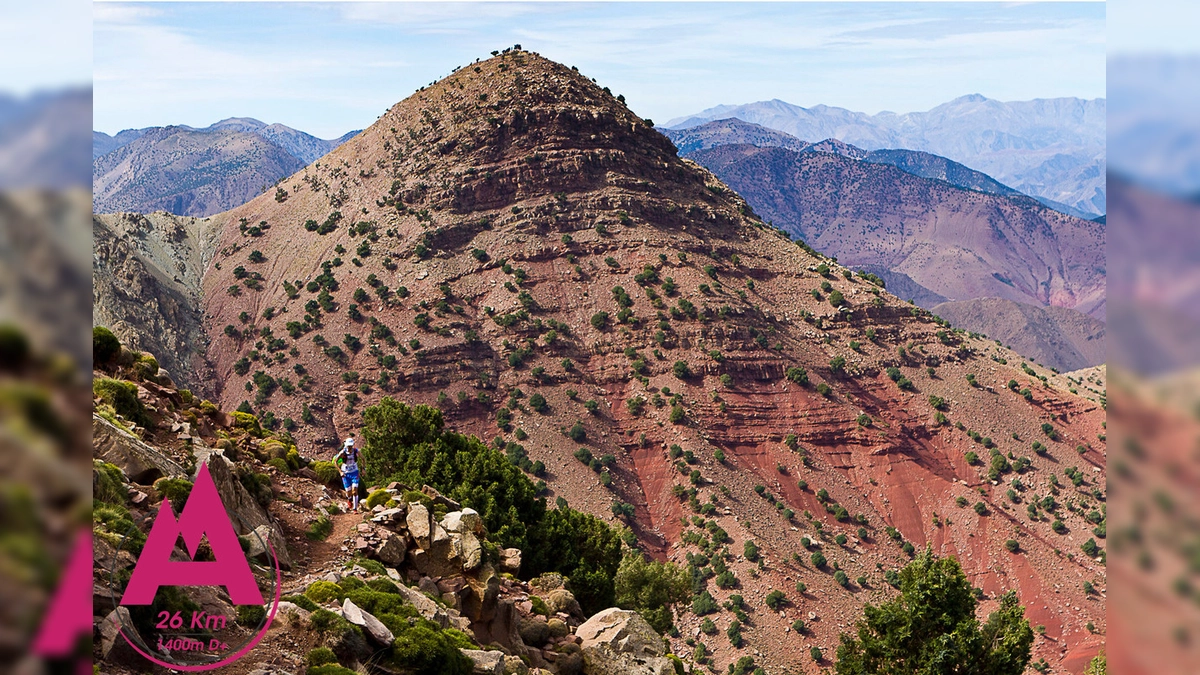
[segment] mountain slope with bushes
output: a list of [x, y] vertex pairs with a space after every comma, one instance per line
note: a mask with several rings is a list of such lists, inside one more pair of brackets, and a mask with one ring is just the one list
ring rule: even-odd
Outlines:
[[[1034, 640], [1033, 655], [1053, 665], [1096, 654], [1105, 622], [1104, 601], [1080, 584], [1103, 588], [1103, 514], [1105, 455], [1102, 406], [1050, 384], [1048, 373], [991, 341], [949, 327], [928, 312], [889, 295], [872, 275], [860, 275], [764, 222], [741, 197], [701, 166], [680, 158], [670, 142], [609, 92], [572, 69], [518, 49], [462, 68], [397, 104], [364, 132], [248, 203], [210, 219], [220, 234], [201, 279], [202, 293], [193, 310], [206, 332], [204, 394], [225, 409], [241, 407], [289, 432], [304, 455], [325, 460], [343, 436], [367, 433], [384, 397], [437, 408], [445, 425], [503, 453], [547, 499], [627, 529], [641, 551], [687, 569], [691, 600], [669, 641], [683, 662], [813, 673], [830, 666], [840, 633], [855, 622], [864, 604], [894, 597], [896, 576], [920, 547], [957, 558], [980, 595], [980, 612], [995, 611], [1010, 588], [1044, 632]], [[424, 474], [424, 464], [399, 463], [379, 471]]]

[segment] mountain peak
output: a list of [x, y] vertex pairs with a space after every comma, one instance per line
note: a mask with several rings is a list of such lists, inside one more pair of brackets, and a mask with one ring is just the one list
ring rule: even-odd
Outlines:
[[256, 131], [267, 126], [266, 123], [254, 118], [248, 117], [229, 117], [210, 125], [209, 130], [226, 129], [231, 129], [239, 131]]
[[990, 100], [985, 96], [978, 93], [973, 93], [956, 98], [951, 101], [951, 103], [975, 103], [984, 102]]
[[[279, 184], [290, 196], [286, 204], [274, 200], [274, 190], [235, 210], [256, 222], [273, 214], [301, 208], [335, 210], [382, 222], [407, 221], [411, 213], [426, 211], [429, 219], [407, 224], [414, 236], [472, 215], [525, 227], [537, 222], [574, 223], [579, 216], [537, 206], [538, 216], [521, 211], [534, 206], [525, 203], [551, 193], [574, 194], [605, 192], [612, 200], [611, 211], [622, 210], [631, 218], [639, 208], [657, 211], [665, 200], [651, 197], [650, 192], [687, 194], [686, 199], [713, 197], [703, 186], [714, 180], [699, 168], [680, 161], [672, 143], [626, 106], [621, 98], [568, 67], [532, 53], [513, 51], [461, 68], [394, 105], [371, 126], [326, 157]], [[717, 201], [732, 214], [719, 222], [735, 217], [745, 204], [730, 194]], [[662, 222], [683, 224], [680, 214], [663, 214]]]

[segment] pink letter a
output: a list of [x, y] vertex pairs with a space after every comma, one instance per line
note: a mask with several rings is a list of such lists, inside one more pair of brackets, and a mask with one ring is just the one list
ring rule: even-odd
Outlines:
[[[186, 504], [177, 521], [168, 499], [164, 499], [121, 601], [122, 605], [151, 605], [160, 586], [225, 586], [234, 605], [264, 604], [263, 598], [205, 463], [201, 467]], [[207, 562], [179, 562], [169, 559], [181, 533], [189, 556], [194, 558], [202, 538], [206, 535], [215, 560]]]

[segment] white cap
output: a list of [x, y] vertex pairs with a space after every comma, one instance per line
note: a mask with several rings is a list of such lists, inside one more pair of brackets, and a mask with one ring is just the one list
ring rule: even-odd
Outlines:
[[354, 445], [355, 439], [352, 437], [345, 439], [344, 443], [344, 447], [350, 447]]

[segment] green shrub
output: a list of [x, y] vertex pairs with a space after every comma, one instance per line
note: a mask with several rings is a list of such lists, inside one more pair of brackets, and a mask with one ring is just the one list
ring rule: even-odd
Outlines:
[[239, 605], [237, 608], [237, 620], [238, 624], [248, 627], [258, 627], [266, 617], [266, 611], [264, 607], [259, 605]]
[[785, 594], [781, 591], [777, 590], [773, 590], [766, 596], [765, 601], [766, 605], [773, 611], [779, 611], [783, 606], [787, 604], [787, 599]]
[[615, 594], [617, 605], [622, 608], [636, 610], [658, 633], [666, 633], [673, 625], [672, 606], [685, 600], [690, 592], [691, 579], [685, 570], [669, 562], [650, 561], [639, 551], [634, 550], [624, 556], [615, 578]]
[[1009, 539], [1005, 541], [1005, 547], [1009, 552], [1014, 553], [1018, 552], [1020, 549], [1020, 545], [1018, 541], [1014, 539]]
[[177, 515], [180, 513], [184, 507], [187, 499], [193, 486], [192, 482], [181, 478], [164, 477], [157, 480], [154, 484], [154, 489], [165, 497], [170, 500], [172, 507]]
[[[426, 406], [410, 407], [386, 396], [379, 404], [364, 409], [362, 435], [365, 442], [360, 465], [368, 482], [395, 480], [411, 484], [427, 484], [452, 499], [479, 512], [492, 539], [498, 546], [519, 548], [526, 553], [521, 572], [527, 578], [551, 571], [568, 576], [571, 588], [583, 608], [589, 614], [614, 604], [613, 581], [621, 560], [621, 534], [598, 518], [564, 507], [548, 510], [537, 486], [501, 451], [484, 444], [476, 438], [444, 430], [441, 410]], [[578, 421], [568, 434], [580, 441], [587, 433]]]
[[94, 500], [111, 504], [124, 505], [128, 498], [128, 489], [124, 484], [124, 477], [120, 468], [115, 465], [98, 460], [93, 460], [94, 485], [93, 496]]
[[315, 461], [309, 466], [317, 475], [320, 481], [325, 484], [330, 484], [339, 480], [340, 473], [336, 466], [331, 462], [327, 461]]
[[549, 406], [544, 396], [539, 393], [534, 393], [528, 398], [529, 406], [534, 410], [539, 413], [545, 414], [549, 410]]
[[323, 605], [334, 599], [341, 600], [344, 596], [342, 588], [338, 585], [328, 581], [320, 580], [312, 583], [304, 592], [304, 596], [319, 605]]
[[726, 631], [727, 636], [732, 646], [739, 649], [742, 646], [743, 640], [741, 632], [741, 623], [736, 618], [730, 624]]
[[96, 365], [107, 364], [111, 363], [120, 354], [121, 348], [121, 344], [118, 338], [107, 327], [99, 326], [93, 327], [93, 360]]
[[801, 385], [807, 385], [809, 382], [807, 371], [802, 367], [794, 366], [788, 368], [785, 373], [786, 378], [791, 381]]
[[306, 655], [305, 660], [306, 664], [311, 668], [327, 664], [337, 664], [337, 658], [333, 651], [327, 647], [320, 647], [312, 650]]
[[371, 492], [366, 501], [366, 504], [368, 508], [372, 509], [377, 506], [384, 505], [392, 499], [392, 493], [382, 489]]
[[311, 540], [316, 541], [320, 541], [324, 540], [332, 533], [333, 527], [332, 521], [324, 515], [322, 515], [309, 525], [306, 531], [306, 537]]
[[137, 385], [127, 381], [103, 377], [93, 380], [93, 394], [104, 403], [109, 405], [120, 415], [126, 419], [140, 426], [147, 426], [149, 422], [148, 416], [143, 405], [137, 396]]
[[438, 630], [437, 625], [424, 619], [398, 633], [393, 643], [390, 658], [392, 664], [401, 671], [421, 675], [470, 675], [473, 669], [473, 662], [462, 653], [451, 630]]
[[690, 375], [690, 370], [688, 365], [685, 361], [679, 360], [673, 364], [672, 371], [675, 377], [681, 379], [687, 379]]
[[759, 555], [759, 550], [756, 544], [752, 540], [747, 540], [744, 544], [743, 554], [746, 559], [751, 562], [757, 562]]
[[673, 424], [680, 424], [685, 420], [686, 414], [682, 406], [676, 405], [672, 407], [669, 416], [669, 421]]
[[706, 590], [692, 597], [692, 612], [698, 616], [703, 616], [718, 611], [719, 607], [714, 597]]
[[310, 612], [318, 610], [319, 606], [306, 596], [302, 595], [294, 595], [281, 598], [282, 601], [290, 602], [301, 608]]

